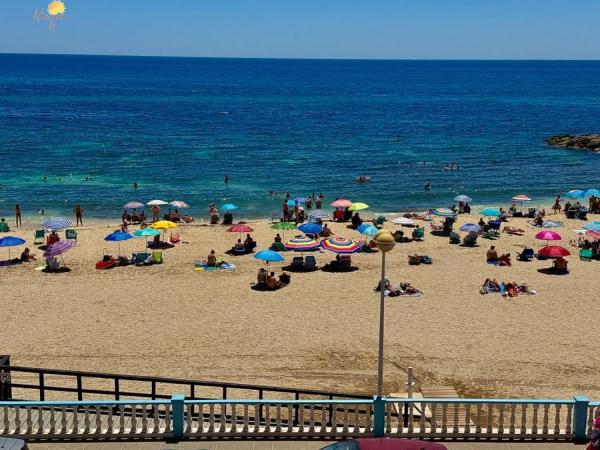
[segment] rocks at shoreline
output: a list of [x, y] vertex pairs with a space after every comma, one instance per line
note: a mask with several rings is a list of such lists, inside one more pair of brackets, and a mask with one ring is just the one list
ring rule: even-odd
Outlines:
[[583, 135], [560, 135], [552, 136], [544, 141], [549, 145], [559, 147], [574, 149], [582, 149], [591, 150], [600, 153], [600, 134], [585, 134]]

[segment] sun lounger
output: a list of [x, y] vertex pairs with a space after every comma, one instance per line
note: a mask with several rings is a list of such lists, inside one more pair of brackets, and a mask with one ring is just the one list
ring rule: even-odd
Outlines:
[[134, 263], [138, 266], [143, 265], [147, 258], [148, 258], [149, 254], [144, 252], [139, 252], [141, 253], [135, 253], [133, 259]]
[[310, 255], [305, 257], [305, 270], [311, 271], [317, 269], [316, 259], [314, 256]]
[[34, 235], [34, 245], [37, 245], [45, 243], [44, 242], [45, 237], [45, 233], [44, 229], [36, 229]]
[[585, 261], [591, 261], [593, 256], [593, 254], [592, 249], [581, 249], [579, 253], [580, 260]]
[[298, 256], [293, 258], [291, 266], [293, 270], [303, 270], [305, 266], [304, 265], [304, 259], [302, 256]]

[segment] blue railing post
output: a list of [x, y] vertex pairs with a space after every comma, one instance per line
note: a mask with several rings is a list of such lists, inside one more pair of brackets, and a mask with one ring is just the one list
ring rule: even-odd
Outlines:
[[374, 427], [373, 431], [374, 437], [384, 437], [385, 433], [385, 401], [383, 397], [374, 396]]
[[587, 429], [587, 417], [589, 405], [589, 399], [584, 396], [574, 396], [575, 403], [573, 415], [573, 441], [583, 441], [586, 439]]
[[174, 440], [183, 438], [184, 434], [184, 401], [185, 397], [181, 394], [174, 394], [171, 398], [172, 422], [172, 436]]

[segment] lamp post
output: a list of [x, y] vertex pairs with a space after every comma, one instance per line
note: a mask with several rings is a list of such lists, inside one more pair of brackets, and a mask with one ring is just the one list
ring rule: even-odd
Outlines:
[[377, 384], [377, 397], [381, 398], [383, 389], [384, 346], [384, 319], [385, 297], [385, 291], [384, 287], [385, 281], [385, 259], [386, 253], [392, 250], [395, 245], [395, 239], [389, 230], [383, 229], [375, 233], [374, 237], [378, 248], [382, 255], [382, 265], [380, 285], [379, 328], [378, 359]]

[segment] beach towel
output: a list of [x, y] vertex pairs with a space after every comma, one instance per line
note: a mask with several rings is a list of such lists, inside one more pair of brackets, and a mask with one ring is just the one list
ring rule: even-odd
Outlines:
[[195, 268], [194, 270], [198, 272], [206, 271], [227, 270], [233, 270], [235, 269], [235, 265], [231, 263], [224, 262], [219, 264], [215, 267], [210, 267], [206, 265], [208, 264], [204, 262], [200, 262], [195, 264]]

